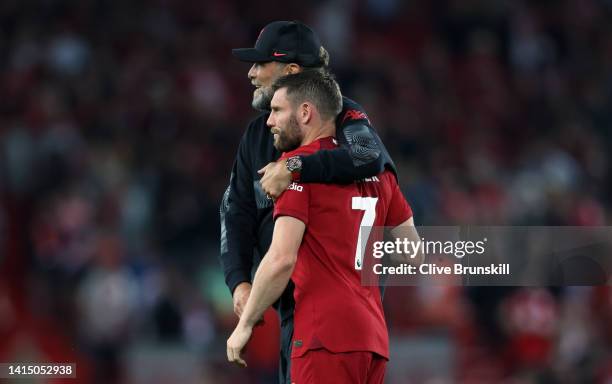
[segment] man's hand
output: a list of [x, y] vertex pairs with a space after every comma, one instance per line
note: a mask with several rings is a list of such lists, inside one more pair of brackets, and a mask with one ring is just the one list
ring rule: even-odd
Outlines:
[[241, 356], [242, 351], [250, 339], [252, 334], [252, 327], [247, 326], [242, 324], [244, 323], [240, 321], [238, 325], [230, 337], [227, 341], [227, 358], [230, 363], [234, 363], [240, 366], [244, 367], [248, 366]]
[[235, 314], [240, 318], [243, 312], [251, 292], [251, 284], [247, 282], [242, 282], [235, 288], [233, 296], [233, 305]]
[[271, 198], [275, 200], [285, 191], [291, 182], [291, 174], [287, 168], [285, 159], [278, 160], [280, 161], [270, 163], [258, 171], [259, 174], [264, 174], [260, 182], [265, 193]]
[[[240, 318], [243, 312], [249, 298], [252, 286], [249, 282], [244, 282], [237, 285], [234, 291], [233, 298], [234, 311], [236, 315]], [[254, 326], [260, 326], [265, 324], [263, 316]]]

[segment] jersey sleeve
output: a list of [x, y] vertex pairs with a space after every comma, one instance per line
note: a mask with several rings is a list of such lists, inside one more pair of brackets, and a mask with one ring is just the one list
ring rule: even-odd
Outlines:
[[273, 216], [275, 220], [281, 216], [291, 216], [301, 221], [306, 225], [308, 225], [309, 213], [310, 189], [308, 185], [294, 182], [288, 188], [278, 199], [275, 203], [274, 208]]
[[392, 195], [386, 219], [385, 226], [391, 227], [395, 227], [401, 224], [413, 216], [413, 213], [411, 208], [400, 189], [398, 184], [392, 177], [388, 180], [393, 183], [392, 186]]

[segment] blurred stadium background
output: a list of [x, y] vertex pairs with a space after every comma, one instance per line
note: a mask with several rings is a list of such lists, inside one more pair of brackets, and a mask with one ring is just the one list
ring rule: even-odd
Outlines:
[[[275, 19], [299, 19], [314, 27], [331, 53], [331, 63], [345, 94], [363, 104], [400, 170], [402, 188], [413, 207], [419, 225], [487, 224], [500, 225], [607, 225], [611, 221], [612, 78], [612, 0], [411, 0], [383, 0], [290, 2], [204, 1], [2, 0], [0, 12], [0, 362], [50, 361], [77, 362], [80, 383], [273, 383], [276, 375], [278, 340], [275, 314], [267, 313], [267, 326], [259, 329], [249, 350], [247, 371], [230, 367], [225, 361], [225, 341], [236, 321], [218, 262], [218, 207], [241, 134], [255, 113], [250, 106], [252, 89], [246, 76], [248, 65], [232, 59], [230, 48], [252, 46], [260, 28]], [[612, 383], [612, 292], [608, 286], [547, 289], [437, 287], [427, 288], [390, 288], [385, 299], [393, 350], [387, 383]]]

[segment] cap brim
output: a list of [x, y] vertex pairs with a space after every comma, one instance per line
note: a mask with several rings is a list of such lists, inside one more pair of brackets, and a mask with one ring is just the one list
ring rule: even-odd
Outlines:
[[237, 49], [232, 49], [232, 53], [234, 57], [241, 61], [248, 62], [263, 62], [270, 61], [269, 57], [263, 54], [254, 48], [239, 48]]

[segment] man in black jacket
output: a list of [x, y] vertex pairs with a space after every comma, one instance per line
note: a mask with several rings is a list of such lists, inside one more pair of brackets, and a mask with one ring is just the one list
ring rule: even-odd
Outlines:
[[[308, 156], [297, 156], [277, 162], [281, 154], [273, 147], [274, 138], [266, 124], [269, 115], [270, 101], [273, 95], [272, 84], [278, 77], [303, 71], [328, 71], [328, 56], [315, 33], [308, 26], [296, 21], [276, 21], [267, 25], [260, 33], [254, 48], [233, 49], [233, 53], [239, 60], [254, 63], [247, 74], [255, 88], [252, 105], [263, 112], [250, 123], [241, 140], [230, 178], [230, 183], [223, 197], [220, 210], [221, 228], [221, 247], [220, 260], [228, 287], [232, 293], [235, 313], [240, 317], [249, 296], [251, 288], [252, 274], [270, 245], [274, 225], [272, 217], [273, 201], [292, 181], [326, 183], [344, 183], [377, 175], [386, 168], [396, 172], [394, 164], [360, 105], [343, 96], [343, 108], [336, 120], [336, 136], [340, 145], [337, 149], [323, 150]], [[280, 384], [290, 383], [289, 372], [293, 326], [293, 287], [290, 283], [276, 306], [281, 319], [281, 343]]]

